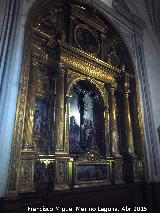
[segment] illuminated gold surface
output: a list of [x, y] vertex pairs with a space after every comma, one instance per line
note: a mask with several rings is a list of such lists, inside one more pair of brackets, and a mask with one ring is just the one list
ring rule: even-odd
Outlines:
[[14, 196], [17, 194], [18, 188], [19, 177], [20, 163], [20, 156], [22, 141], [23, 136], [24, 122], [26, 105], [27, 95], [27, 91], [29, 75], [28, 71], [30, 66], [30, 52], [29, 39], [30, 38], [26, 39], [25, 56], [24, 63], [22, 69], [23, 70], [21, 75], [19, 91], [18, 101], [17, 105], [16, 118], [14, 129], [13, 140], [11, 148], [10, 164], [9, 168], [8, 181], [7, 195], [10, 196]]
[[138, 79], [136, 79], [136, 94], [138, 106], [137, 105], [138, 111], [138, 119], [140, 134], [141, 137], [139, 143], [141, 143], [142, 149], [142, 155], [140, 157], [142, 161], [141, 160], [143, 172], [145, 177], [149, 176], [148, 175], [148, 170], [147, 155], [145, 144], [144, 131], [143, 115], [142, 112], [142, 104], [141, 100], [140, 91]]
[[[99, 59], [93, 55], [74, 47], [70, 44], [65, 43], [65, 38], [59, 38], [59, 40], [44, 32], [38, 27], [33, 25], [33, 20], [28, 24], [33, 27], [31, 32], [29, 27], [27, 28], [24, 57], [19, 90], [19, 95], [17, 105], [16, 119], [15, 123], [13, 140], [12, 144], [9, 170], [8, 189], [8, 195], [16, 194], [20, 191], [33, 191], [33, 185], [34, 165], [36, 156], [47, 165], [51, 162], [55, 162], [55, 172], [56, 174], [55, 189], [61, 189], [68, 188], [72, 181], [73, 175], [74, 160], [69, 155], [69, 114], [70, 108], [69, 103], [69, 99], [71, 95], [71, 90], [74, 84], [81, 80], [87, 80], [96, 86], [102, 97], [105, 110], [104, 111], [106, 154], [107, 158], [110, 154], [110, 140], [112, 140], [113, 146], [113, 152], [117, 158], [109, 160], [108, 159], [102, 160], [99, 156], [92, 153], [82, 158], [80, 163], [90, 163], [97, 162], [100, 164], [109, 163], [111, 169], [114, 161], [116, 164], [116, 170], [119, 175], [119, 179], [123, 175], [121, 174], [122, 162], [120, 158], [118, 145], [119, 139], [116, 117], [117, 113], [116, 108], [116, 100], [114, 94], [114, 90], [117, 85], [117, 78], [121, 77], [123, 71]], [[36, 74], [32, 76], [32, 74], [37, 72], [38, 68], [42, 62], [44, 66], [51, 66], [59, 64], [59, 68], [55, 78], [56, 84], [56, 108], [55, 112], [56, 128], [56, 149], [54, 153], [46, 155], [40, 155], [31, 149], [34, 148], [33, 131], [34, 107], [37, 83], [36, 78]], [[129, 100], [128, 99], [130, 90], [129, 77], [127, 77], [125, 83], [125, 102], [126, 125], [128, 148], [129, 153], [134, 153], [132, 129]], [[107, 30], [106, 24], [94, 17], [87, 17], [83, 14], [79, 17], [78, 13], [73, 8], [71, 19], [78, 18], [101, 33], [102, 43], [104, 42], [103, 38], [105, 38]], [[139, 126], [141, 134], [140, 143], [142, 142], [144, 151], [144, 134], [142, 114], [142, 109], [140, 101], [139, 90], [137, 85], [138, 116]], [[137, 174], [141, 169], [143, 163], [140, 159], [135, 159], [135, 164], [134, 168]], [[109, 95], [105, 85], [108, 84], [112, 87], [112, 106], [109, 106]], [[52, 54], [58, 46], [60, 50], [59, 61], [56, 61]], [[57, 25], [59, 32], [63, 31], [63, 24], [59, 23], [63, 16], [58, 18]], [[38, 95], [44, 97], [46, 95], [39, 89]], [[110, 139], [110, 124], [112, 121], [112, 133]], [[37, 36], [37, 40], [31, 38], [31, 35]], [[104, 181], [102, 181], [91, 183], [94, 185]], [[62, 8], [58, 8], [60, 12], [63, 12]], [[22, 145], [25, 145], [25, 150], [22, 149]], [[111, 117], [109, 108], [112, 108], [111, 113]], [[104, 56], [101, 52], [102, 60]], [[33, 64], [31, 69], [31, 60]], [[45, 15], [40, 13], [39, 16]], [[27, 171], [25, 176], [24, 170]], [[66, 94], [63, 93], [66, 89]]]
[[60, 150], [63, 151], [64, 149], [64, 116], [64, 71], [62, 66], [59, 66], [58, 75], [56, 79], [56, 98], [56, 110], [55, 115], [56, 115], [55, 119], [56, 125], [55, 135], [56, 151]]
[[130, 90], [129, 85], [129, 81], [128, 77], [126, 77], [125, 82], [125, 92], [124, 96], [125, 110], [125, 118], [126, 130], [125, 128], [127, 139], [128, 151], [129, 153], [134, 155], [134, 150], [133, 135], [132, 131], [133, 131], [132, 129], [131, 118], [130, 110], [129, 97]]
[[112, 149], [113, 155], [119, 156], [120, 154], [120, 148], [118, 131], [117, 124], [117, 106], [116, 102], [115, 93], [117, 89], [116, 85], [115, 87], [111, 87], [112, 104]]

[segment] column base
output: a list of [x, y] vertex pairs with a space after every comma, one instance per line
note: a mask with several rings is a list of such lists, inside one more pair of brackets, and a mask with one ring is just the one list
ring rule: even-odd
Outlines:
[[126, 182], [138, 182], [143, 180], [144, 179], [143, 168], [143, 163], [142, 159], [139, 159], [136, 155], [129, 153], [128, 152], [124, 158], [124, 175]]
[[140, 181], [144, 178], [143, 169], [143, 161], [142, 160], [135, 156], [133, 158], [133, 169], [134, 181], [136, 182]]
[[123, 172], [123, 163], [122, 156], [118, 155], [114, 157], [115, 161], [115, 184], [120, 184], [124, 183]]
[[18, 192], [33, 192], [34, 190], [34, 171], [35, 155], [36, 153], [32, 150], [25, 150], [21, 152], [21, 161], [20, 159], [21, 164], [20, 165], [18, 187]]
[[133, 155], [130, 153], [125, 153], [123, 156], [123, 166], [124, 180], [125, 182], [132, 183], [134, 182], [134, 176], [133, 161]]

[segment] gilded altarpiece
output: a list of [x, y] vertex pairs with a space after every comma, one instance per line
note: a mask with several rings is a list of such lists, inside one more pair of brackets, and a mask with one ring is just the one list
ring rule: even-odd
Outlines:
[[32, 191], [44, 189], [51, 190], [58, 190], [71, 189], [75, 187], [92, 186], [103, 184], [109, 184], [122, 183], [141, 180], [143, 176], [143, 125], [141, 115], [140, 99], [138, 93], [138, 88], [134, 74], [127, 70], [130, 66], [129, 55], [123, 56], [125, 48], [110, 24], [95, 10], [85, 3], [71, 2], [69, 5], [62, 1], [56, 1], [54, 5], [45, 3], [40, 6], [28, 24], [28, 32], [26, 36], [26, 46], [17, 106], [17, 112], [10, 165], [8, 185], [8, 195], [10, 196], [20, 192]]

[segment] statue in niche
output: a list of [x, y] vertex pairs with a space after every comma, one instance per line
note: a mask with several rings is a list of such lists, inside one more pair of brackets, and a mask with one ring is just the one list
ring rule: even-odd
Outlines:
[[40, 132], [41, 128], [41, 117], [38, 109], [37, 111], [36, 109], [35, 114], [35, 119], [33, 131], [38, 132]]
[[120, 62], [120, 61], [117, 55], [117, 51], [116, 51], [115, 47], [112, 47], [109, 52], [108, 56], [107, 57], [107, 62], [117, 67], [119, 66]]

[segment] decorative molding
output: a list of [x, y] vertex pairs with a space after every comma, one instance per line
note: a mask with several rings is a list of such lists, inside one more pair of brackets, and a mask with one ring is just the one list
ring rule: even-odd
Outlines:
[[127, 11], [125, 12], [131, 14], [131, 12], [129, 8], [124, 0], [113, 0], [112, 3], [115, 9], [116, 8], [119, 9], [117, 8], [121, 9], [121, 8], [125, 11]]
[[145, 23], [142, 21], [144, 20], [142, 20], [134, 14], [132, 14], [132, 13], [124, 0], [113, 0], [113, 6], [114, 8], [117, 12], [118, 13], [125, 18], [130, 22], [136, 26], [140, 29], [142, 29], [142, 31], [145, 27]]
[[[26, 45], [25, 51], [24, 52], [26, 53], [24, 61], [24, 66], [22, 67], [21, 80], [20, 79], [19, 95], [17, 105], [16, 119], [15, 124], [14, 130], [13, 139], [11, 150], [10, 163], [8, 179], [8, 188], [7, 190], [9, 195], [13, 194], [17, 192], [18, 182], [18, 174], [20, 165], [19, 160], [20, 162], [20, 155], [22, 143], [23, 134], [24, 124], [24, 120], [26, 107], [27, 95], [26, 97], [27, 92], [29, 75], [29, 68], [30, 64], [29, 57], [30, 53], [29, 49], [29, 45]], [[28, 40], [26, 38], [26, 44], [28, 44]]]
[[132, 21], [132, 14], [124, 0], [113, 0], [112, 4], [115, 10], [119, 13], [124, 17], [126, 18], [130, 21]]
[[[115, 68], [109, 64], [97, 59], [86, 53], [81, 50], [79, 50], [63, 43], [61, 43], [62, 52], [61, 57], [61, 63], [67, 66], [72, 69], [76, 69], [81, 71], [81, 73], [85, 74], [94, 78], [97, 79], [101, 80], [101, 81], [115, 84], [115, 77], [119, 75], [122, 71], [120, 69], [116, 68]], [[86, 62], [86, 58], [90, 60], [88, 60]]]

